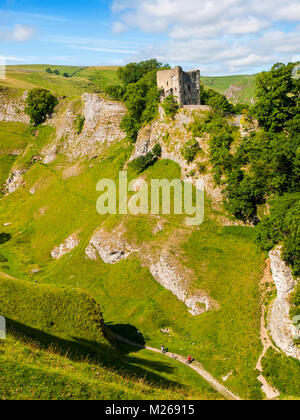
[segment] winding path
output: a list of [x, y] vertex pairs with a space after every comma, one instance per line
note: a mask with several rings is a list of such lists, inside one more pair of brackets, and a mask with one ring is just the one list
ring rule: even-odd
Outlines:
[[[203, 378], [218, 392], [223, 395], [226, 399], [231, 400], [241, 400], [241, 398], [233, 393], [223, 385], [208, 372], [203, 368], [201, 364], [197, 362], [194, 362], [188, 366], [199, 374]], [[149, 351], [157, 353], [161, 353], [162, 352], [158, 349], [146, 346], [140, 345], [118, 335], [114, 334], [115, 339], [126, 344], [143, 349], [149, 350]], [[180, 355], [169, 353], [165, 353], [165, 356], [172, 359], [176, 358], [180, 363], [186, 364], [186, 358]]]
[[279, 351], [277, 349], [273, 344], [269, 336], [265, 323], [265, 319], [266, 307], [264, 302], [266, 299], [266, 290], [263, 289], [264, 285], [273, 283], [273, 279], [270, 273], [270, 261], [269, 258], [266, 262], [266, 266], [263, 277], [261, 281], [262, 295], [262, 302], [261, 306], [262, 310], [261, 323], [261, 340], [263, 347], [263, 351], [259, 358], [256, 368], [260, 373], [258, 379], [262, 385], [262, 390], [266, 396], [268, 400], [272, 400], [277, 399], [280, 395], [279, 391], [273, 388], [267, 381], [263, 374], [262, 361], [266, 354], [269, 348], [273, 348], [275, 351]]

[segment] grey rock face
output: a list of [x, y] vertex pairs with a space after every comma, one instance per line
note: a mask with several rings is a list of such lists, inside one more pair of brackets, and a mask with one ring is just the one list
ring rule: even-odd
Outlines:
[[209, 297], [196, 292], [191, 295], [189, 294], [187, 285], [186, 285], [184, 280], [177, 271], [175, 267], [171, 265], [167, 253], [163, 253], [160, 258], [160, 260], [150, 265], [150, 271], [153, 277], [165, 288], [170, 291], [181, 301], [189, 308], [189, 312], [194, 316], [196, 316], [206, 312], [212, 309], [211, 301]]
[[25, 184], [24, 183], [23, 173], [24, 175], [25, 171], [23, 170], [13, 170], [6, 181], [6, 183], [4, 189], [7, 194], [9, 194], [13, 193], [19, 189], [21, 185]]
[[92, 260], [96, 260], [99, 256], [105, 264], [115, 264], [119, 262], [124, 259], [128, 258], [135, 250], [131, 248], [129, 244], [122, 238], [122, 233], [117, 231], [112, 232], [108, 234], [104, 229], [97, 229], [92, 238], [85, 252], [87, 257]]
[[270, 329], [272, 337], [277, 347], [278, 347], [288, 356], [296, 358], [300, 361], [300, 349], [294, 342], [294, 338], [298, 332], [296, 327], [292, 322], [290, 318], [290, 308], [289, 299], [292, 292], [296, 285], [296, 281], [293, 277], [290, 269], [281, 258], [281, 251], [282, 247], [279, 246], [270, 252], [271, 266], [273, 277], [277, 290], [277, 297], [273, 305], [270, 321]]
[[80, 241], [77, 237], [77, 235], [73, 234], [65, 240], [65, 242], [59, 246], [53, 249], [51, 253], [52, 258], [57, 260], [61, 258], [64, 255], [69, 253], [79, 245]]

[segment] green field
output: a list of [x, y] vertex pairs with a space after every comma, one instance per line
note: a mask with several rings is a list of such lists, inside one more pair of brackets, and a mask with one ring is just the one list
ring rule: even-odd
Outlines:
[[[85, 161], [80, 162], [81, 174], [64, 180], [61, 172], [70, 165], [62, 155], [53, 164], [45, 165], [38, 162], [30, 164], [32, 153], [38, 154], [38, 144], [46, 144], [51, 138], [51, 131], [45, 125], [38, 138], [33, 137], [24, 156], [18, 158], [29, 169], [25, 176], [25, 186], [3, 199], [0, 208], [0, 224], [12, 223], [2, 231], [12, 237], [1, 245], [0, 252], [7, 261], [3, 262], [0, 270], [26, 281], [84, 290], [98, 302], [103, 310], [105, 322], [113, 331], [132, 339], [131, 331], [139, 330], [148, 344], [158, 348], [162, 341], [174, 352], [185, 355], [191, 353], [219, 380], [233, 370], [227, 385], [230, 389], [245, 398], [261, 398], [260, 388], [254, 368], [261, 350], [259, 331], [260, 308], [258, 286], [264, 268], [264, 256], [256, 248], [251, 228], [224, 228], [215, 221], [218, 215], [211, 208], [207, 200], [205, 223], [193, 231], [184, 229], [182, 216], [172, 216], [168, 218], [164, 232], [159, 236], [153, 236], [152, 227], [155, 222], [150, 216], [106, 217], [98, 215], [94, 208], [97, 198], [96, 185], [100, 177], [116, 179], [133, 150], [125, 142], [112, 145], [105, 153], [106, 159], [99, 158], [93, 161], [93, 165]], [[104, 220], [108, 229], [121, 223], [125, 224], [125, 237], [137, 244], [163, 248], [178, 230], [182, 232], [184, 240], [178, 245], [185, 257], [186, 266], [194, 266], [196, 275], [192, 286], [207, 291], [220, 307], [197, 318], [188, 313], [186, 306], [154, 280], [147, 269], [142, 267], [140, 261], [134, 257], [111, 266], [98, 261], [88, 261], [85, 257], [85, 249], [94, 231]], [[145, 172], [146, 178], [179, 177], [180, 167], [172, 161], [159, 161]], [[56, 261], [52, 260], [50, 251], [74, 232], [78, 232], [81, 242], [73, 252]], [[163, 336], [160, 328], [169, 328], [172, 332], [170, 337]], [[33, 186], [37, 189], [33, 196], [28, 192]], [[134, 328], [127, 331], [126, 324]]]
[[[19, 65], [17, 66], [7, 66], [6, 71], [6, 79], [0, 81], [0, 87], [8, 87], [18, 89], [22, 92], [22, 90], [35, 88], [36, 87], [41, 87], [49, 90], [58, 96], [79, 96], [86, 92], [95, 93], [100, 93], [107, 85], [114, 84], [117, 79], [117, 67], [90, 67], [86, 68], [76, 67], [45, 65]], [[48, 68], [59, 71], [61, 75], [49, 74], [44, 71]], [[68, 73], [68, 78], [63, 77], [63, 73]]]

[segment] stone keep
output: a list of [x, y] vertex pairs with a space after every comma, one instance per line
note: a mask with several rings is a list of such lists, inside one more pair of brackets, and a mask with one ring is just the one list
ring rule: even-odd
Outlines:
[[161, 90], [161, 102], [170, 95], [174, 95], [178, 99], [179, 104], [184, 105], [200, 105], [200, 70], [185, 72], [178, 66], [173, 69], [169, 70], [157, 71], [157, 81], [158, 89]]

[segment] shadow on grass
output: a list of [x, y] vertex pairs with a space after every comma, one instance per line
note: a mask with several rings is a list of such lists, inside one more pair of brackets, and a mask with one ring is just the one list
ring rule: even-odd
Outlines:
[[[64, 339], [25, 325], [6, 317], [7, 327], [7, 331], [17, 339], [29, 344], [37, 346], [43, 350], [49, 350], [78, 363], [83, 361], [109, 369], [123, 376], [138, 380], [142, 378], [149, 383], [158, 385], [162, 388], [181, 388], [180, 384], [162, 377], [159, 373], [162, 372], [170, 374], [174, 371], [174, 367], [170, 363], [153, 360], [155, 361], [135, 357], [127, 353], [138, 350], [129, 346], [125, 346], [126, 350], [122, 348], [117, 350], [109, 345], [76, 337], [72, 337], [72, 339]], [[133, 332], [133, 327], [126, 325], [123, 327], [128, 331]], [[119, 333], [123, 332], [120, 324], [117, 328]]]
[[[106, 323], [105, 325], [109, 328], [112, 333], [120, 336], [129, 340], [142, 346], [145, 346], [146, 343], [144, 338], [141, 332], [135, 327], [129, 324], [120, 324]], [[138, 347], [133, 347], [129, 346], [135, 351], [139, 351]]]
[[12, 236], [11, 234], [7, 233], [3, 233], [5, 232], [1, 233], [0, 234], [0, 244], [3, 244], [11, 240]]

